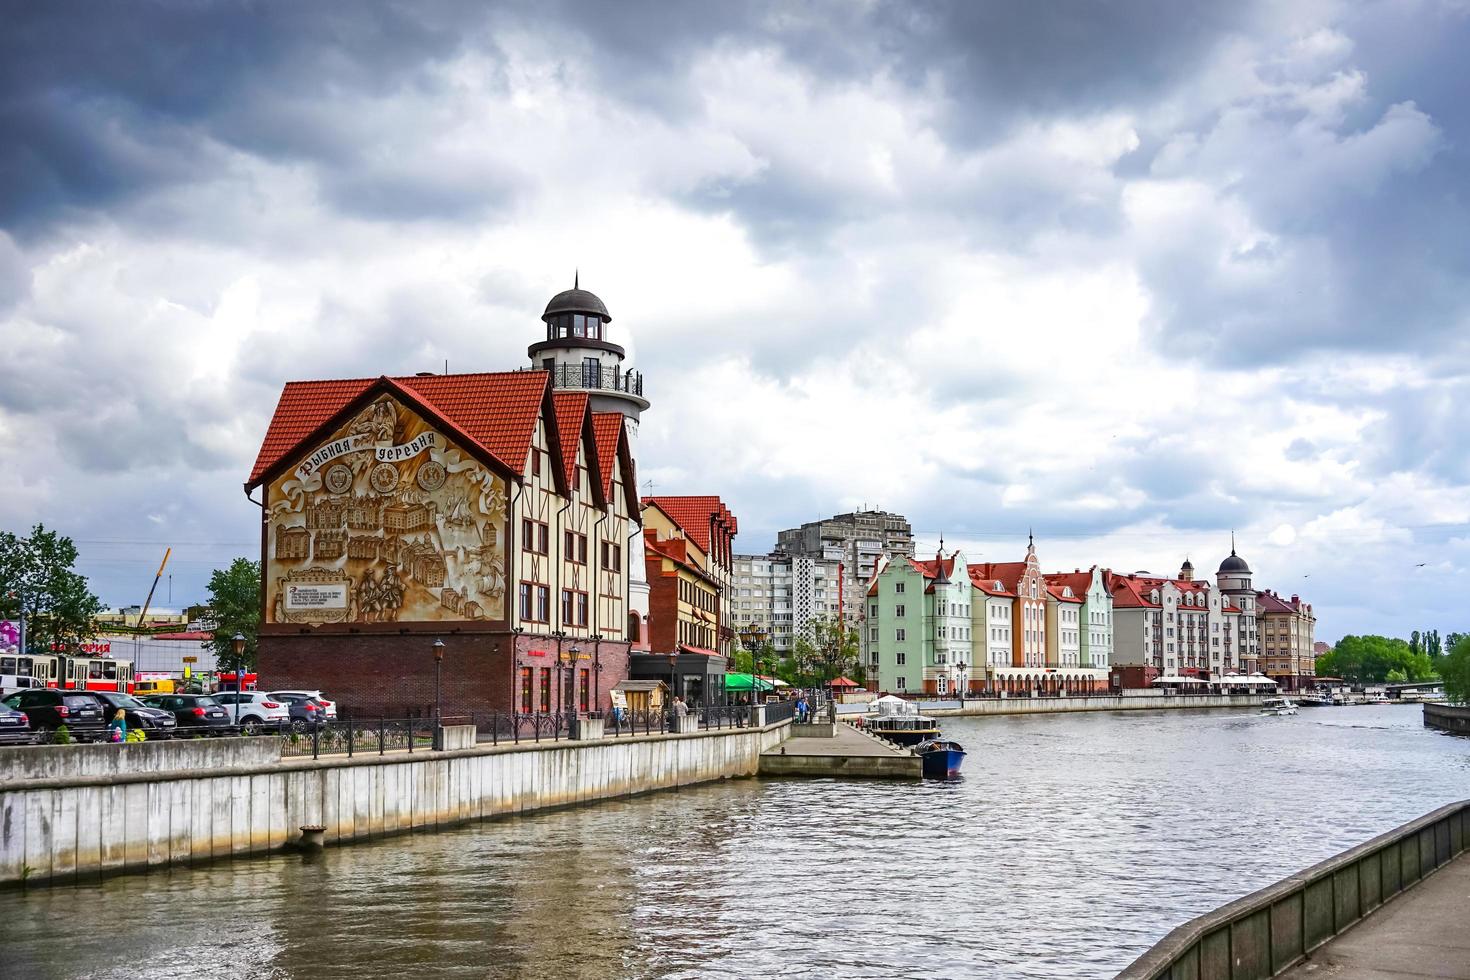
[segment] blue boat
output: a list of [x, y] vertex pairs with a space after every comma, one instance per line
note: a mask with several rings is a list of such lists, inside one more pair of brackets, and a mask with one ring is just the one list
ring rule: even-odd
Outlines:
[[945, 739], [930, 739], [917, 745], [914, 750], [922, 758], [922, 770], [924, 778], [943, 779], [957, 777], [966, 754], [962, 746], [957, 742]]

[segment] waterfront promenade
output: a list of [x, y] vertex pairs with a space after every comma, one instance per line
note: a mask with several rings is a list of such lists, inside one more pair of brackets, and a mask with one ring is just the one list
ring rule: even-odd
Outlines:
[[1423, 978], [1449, 978], [1470, 980], [1470, 884], [1470, 853], [1463, 854], [1313, 953], [1309, 960], [1280, 975], [1285, 980], [1419, 980]]

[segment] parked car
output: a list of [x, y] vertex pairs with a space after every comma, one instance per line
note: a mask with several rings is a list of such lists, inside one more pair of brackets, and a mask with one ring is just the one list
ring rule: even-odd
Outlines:
[[143, 731], [148, 739], [172, 738], [177, 729], [177, 721], [171, 712], [148, 705], [131, 695], [122, 692], [90, 691], [90, 695], [97, 698], [104, 705], [104, 718], [110, 720], [119, 708], [124, 710], [129, 731], [136, 729]]
[[177, 722], [176, 733], [180, 735], [189, 734], [211, 734], [209, 730], [227, 729], [233, 724], [224, 708], [217, 703], [213, 697], [201, 695], [180, 694], [155, 695], [142, 700], [144, 704], [170, 712]]
[[0, 744], [29, 744], [36, 739], [30, 727], [28, 716], [24, 712], [0, 703]]
[[243, 730], [252, 734], [263, 728], [277, 729], [289, 726], [291, 719], [290, 706], [284, 701], [275, 699], [272, 695], [260, 692], [248, 691], [242, 693], [224, 692], [213, 695], [213, 699], [223, 707], [233, 724], [239, 725]]
[[270, 692], [270, 698], [286, 703], [290, 716], [290, 726], [293, 730], [302, 731], [323, 726], [330, 720], [323, 704], [306, 692]]
[[282, 690], [270, 692], [274, 696], [298, 695], [310, 698], [325, 709], [327, 720], [336, 721], [338, 716], [336, 703], [325, 698], [320, 690]]
[[49, 733], [64, 725], [75, 739], [81, 741], [99, 740], [104, 736], [106, 725], [101, 702], [91, 696], [91, 692], [65, 691], [57, 689], [34, 689], [16, 693], [5, 699], [3, 703], [26, 714], [32, 732]]

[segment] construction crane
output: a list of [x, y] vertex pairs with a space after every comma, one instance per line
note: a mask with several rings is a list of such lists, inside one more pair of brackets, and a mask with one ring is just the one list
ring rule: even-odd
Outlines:
[[171, 554], [171, 546], [166, 550], [140, 614], [138, 624], [140, 631], [144, 628], [148, 611], [157, 586], [162, 577], [165, 568]]

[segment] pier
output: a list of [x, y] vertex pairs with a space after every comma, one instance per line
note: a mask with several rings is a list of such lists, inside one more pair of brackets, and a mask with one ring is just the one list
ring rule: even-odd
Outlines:
[[870, 779], [921, 779], [923, 761], [914, 753], [860, 730], [845, 722], [828, 722], [792, 726], [792, 736], [780, 745], [761, 753], [758, 772], [762, 776], [859, 778]]

